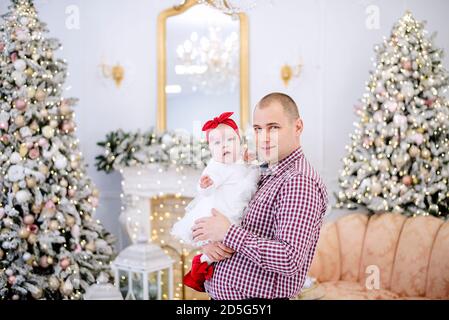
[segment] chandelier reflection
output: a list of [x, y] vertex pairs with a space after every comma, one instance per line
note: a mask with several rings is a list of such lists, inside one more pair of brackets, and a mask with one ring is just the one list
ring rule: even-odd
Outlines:
[[217, 94], [230, 93], [234, 92], [238, 84], [239, 78], [239, 35], [235, 32], [231, 32], [224, 39], [222, 29], [217, 26], [208, 27], [208, 36], [199, 36], [198, 32], [192, 32], [189, 39], [187, 39], [177, 47], [177, 63], [175, 67], [175, 74], [182, 76], [186, 76], [191, 85], [192, 92], [199, 91], [209, 94]]

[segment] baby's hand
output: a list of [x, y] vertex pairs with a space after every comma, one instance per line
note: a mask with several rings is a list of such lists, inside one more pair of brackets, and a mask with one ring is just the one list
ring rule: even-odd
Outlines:
[[212, 185], [213, 183], [213, 181], [209, 176], [205, 175], [200, 178], [200, 187], [204, 189], [205, 189]]
[[245, 148], [243, 158], [244, 162], [249, 163], [255, 160], [256, 159], [256, 155], [252, 153], [249, 152], [247, 148]]

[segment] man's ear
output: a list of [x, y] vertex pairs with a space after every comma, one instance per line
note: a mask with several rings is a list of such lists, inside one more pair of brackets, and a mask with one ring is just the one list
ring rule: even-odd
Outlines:
[[296, 131], [298, 134], [299, 136], [302, 133], [303, 129], [303, 122], [301, 118], [297, 118], [299, 119], [296, 119], [295, 123]]

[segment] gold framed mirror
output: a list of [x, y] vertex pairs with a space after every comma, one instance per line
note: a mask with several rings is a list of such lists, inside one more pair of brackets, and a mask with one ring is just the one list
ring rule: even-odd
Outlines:
[[240, 124], [240, 128], [244, 131], [249, 124], [249, 29], [247, 16], [243, 13], [232, 16], [222, 12], [207, 4], [200, 3], [196, 0], [186, 0], [181, 4], [163, 11], [158, 15], [157, 28], [157, 108], [156, 130], [161, 133], [169, 129], [184, 129], [195, 134], [199, 129], [200, 124], [214, 116], [226, 111], [233, 111], [236, 122]]

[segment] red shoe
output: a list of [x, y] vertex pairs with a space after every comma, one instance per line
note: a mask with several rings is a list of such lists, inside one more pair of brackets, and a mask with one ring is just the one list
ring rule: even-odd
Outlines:
[[187, 286], [197, 291], [201, 292], [205, 292], [204, 284], [205, 280], [209, 280], [213, 274], [213, 265], [210, 265], [206, 262], [201, 262], [200, 258], [201, 254], [194, 257], [192, 261], [192, 266], [191, 271], [186, 274], [183, 279], [183, 283]]

